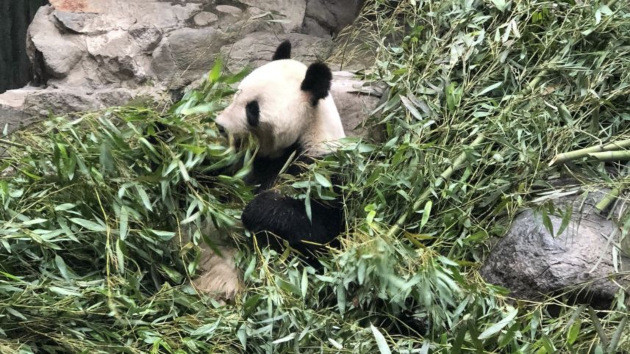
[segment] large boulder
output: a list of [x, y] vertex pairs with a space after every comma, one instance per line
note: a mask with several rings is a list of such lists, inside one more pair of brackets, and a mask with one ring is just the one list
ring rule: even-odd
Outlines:
[[242, 3], [251, 6], [259, 8], [259, 9], [279, 14], [282, 26], [287, 33], [299, 30], [302, 26], [306, 10], [306, 0], [238, 0]]
[[51, 115], [56, 115], [82, 111], [96, 110], [119, 105], [123, 103], [138, 102], [142, 101], [151, 102], [162, 100], [160, 93], [150, 88], [141, 87], [136, 89], [120, 88], [104, 88], [95, 90], [85, 91], [74, 88], [51, 88], [26, 87], [21, 89], [10, 90], [0, 94], [0, 129], [9, 133], [41, 120]]
[[381, 101], [384, 91], [383, 87], [369, 83], [358, 78], [352, 73], [347, 71], [338, 71], [333, 73], [333, 81], [331, 87], [331, 92], [338, 110], [341, 117], [344, 130], [348, 136], [355, 136], [367, 138], [373, 140], [379, 139], [378, 132], [366, 128], [365, 124], [369, 116], [378, 106]]
[[212, 66], [217, 54], [220, 50], [221, 46], [227, 43], [229, 37], [224, 33], [214, 28], [204, 28], [200, 29], [192, 28], [184, 28], [171, 32], [162, 42], [154, 52], [151, 62], [151, 67], [154, 74], [158, 81], [172, 89], [181, 87], [193, 81], [208, 71]]
[[[481, 269], [481, 273], [486, 281], [510, 289], [512, 298], [537, 300], [547, 295], [557, 295], [567, 292], [575, 301], [601, 305], [609, 304], [621, 288], [629, 289], [630, 279], [619, 274], [630, 269], [630, 258], [620, 255], [617, 248], [619, 244], [621, 233], [617, 224], [600, 215], [593, 206], [604, 196], [604, 191], [589, 192], [586, 198], [574, 196], [557, 199], [554, 204], [557, 210], [572, 210], [565, 229], [558, 235], [563, 223], [563, 216], [549, 215], [546, 223], [542, 212], [527, 210], [521, 213], [515, 218], [507, 235], [497, 243]], [[552, 225], [553, 235], [549, 230], [548, 225]]]
[[342, 29], [350, 24], [354, 21], [363, 5], [364, 0], [308, 0], [306, 8], [305, 16], [301, 32], [322, 36], [340, 33]]

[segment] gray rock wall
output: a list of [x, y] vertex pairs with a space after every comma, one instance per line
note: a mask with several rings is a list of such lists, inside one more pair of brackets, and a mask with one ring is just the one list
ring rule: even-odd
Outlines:
[[[119, 105], [145, 96], [155, 99], [169, 96], [171, 91], [180, 91], [207, 73], [219, 55], [223, 56], [228, 69], [237, 70], [246, 65], [257, 66], [269, 60], [276, 46], [284, 39], [289, 39], [294, 47], [294, 58], [306, 62], [325, 59], [330, 54], [333, 44], [330, 34], [340, 30], [354, 19], [362, 4], [362, 0], [235, 0], [218, 2], [214, 0], [168, 1], [145, 0], [50, 0], [51, 5], [40, 8], [30, 25], [26, 40], [28, 56], [33, 64], [35, 79], [43, 86], [14, 90], [0, 96], [0, 124], [10, 131], [52, 114], [61, 114], [78, 110], [100, 109], [112, 105]], [[306, 25], [306, 19], [312, 19], [318, 24], [317, 28]], [[378, 98], [354, 95], [362, 101]]]

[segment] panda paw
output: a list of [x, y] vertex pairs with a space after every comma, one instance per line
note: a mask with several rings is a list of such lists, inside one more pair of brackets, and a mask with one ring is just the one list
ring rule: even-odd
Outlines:
[[214, 252], [206, 246], [202, 250], [202, 257], [200, 263], [201, 275], [192, 282], [196, 289], [218, 300], [231, 301], [242, 288], [240, 273], [235, 264], [234, 259], [235, 250], [227, 247], [220, 247], [221, 256]]

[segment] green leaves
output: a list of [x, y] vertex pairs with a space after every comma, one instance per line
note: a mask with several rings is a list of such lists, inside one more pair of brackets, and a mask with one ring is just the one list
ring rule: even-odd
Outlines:
[[[117, 352], [130, 345], [140, 351], [149, 351], [149, 343], [169, 346], [157, 338], [169, 337], [146, 326], [151, 322], [174, 325], [174, 317], [203, 311], [194, 292], [188, 284], [199, 263], [195, 243], [202, 242], [187, 235], [182, 224], [190, 205], [197, 216], [189, 221], [214, 220], [225, 230], [236, 225], [234, 218], [242, 209], [242, 201], [252, 195], [238, 177], [209, 175], [205, 172], [209, 165], [229, 167], [243, 157], [243, 153], [228, 152], [229, 145], [196, 117], [183, 118], [172, 114], [159, 114], [147, 108], [115, 108], [104, 112], [84, 114], [81, 119], [72, 121], [59, 117], [46, 122], [44, 129], [19, 131], [11, 137], [22, 142], [22, 148], [7, 150], [6, 162], [13, 167], [7, 176], [0, 176], [0, 256], [4, 273], [0, 273], [0, 292], [5, 300], [0, 306], [0, 311], [8, 314], [0, 323], [2, 334], [9, 345], [16, 336], [32, 343], [32, 351], [82, 351], [106, 346]], [[187, 333], [180, 348], [193, 348], [192, 352], [209, 350], [205, 340], [214, 332], [225, 333], [215, 315], [207, 315], [213, 318], [214, 327], [196, 325], [196, 321], [184, 321]], [[124, 328], [132, 322], [134, 329], [127, 333], [140, 341], [123, 343], [120, 339]], [[16, 319], [30, 323], [29, 329], [16, 324]], [[69, 329], [68, 336], [57, 332], [62, 328]], [[212, 242], [218, 235], [203, 235]], [[200, 185], [198, 177], [213, 188]], [[73, 348], [79, 338], [82, 348]]]

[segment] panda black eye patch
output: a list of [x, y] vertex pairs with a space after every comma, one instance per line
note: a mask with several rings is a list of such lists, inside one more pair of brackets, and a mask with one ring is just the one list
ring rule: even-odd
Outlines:
[[259, 105], [257, 101], [251, 101], [245, 106], [246, 112], [247, 122], [250, 126], [254, 127], [258, 126], [259, 122], [260, 112]]

